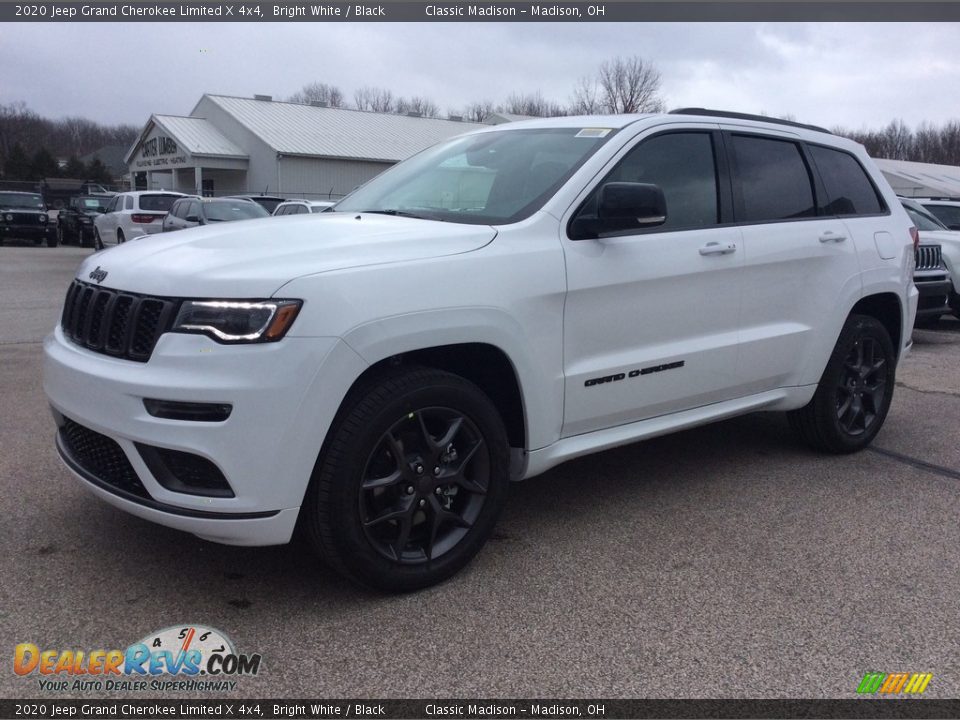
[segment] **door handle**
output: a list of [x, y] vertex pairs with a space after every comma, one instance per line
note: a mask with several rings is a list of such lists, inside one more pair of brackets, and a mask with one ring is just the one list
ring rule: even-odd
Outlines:
[[831, 242], [838, 243], [847, 240], [845, 235], [838, 234], [831, 231], [825, 231], [819, 238], [820, 243], [826, 243]]
[[711, 255], [718, 255], [729, 254], [735, 252], [737, 248], [736, 244], [731, 242], [727, 243], [710, 242], [700, 248], [699, 249], [699, 254], [704, 256]]

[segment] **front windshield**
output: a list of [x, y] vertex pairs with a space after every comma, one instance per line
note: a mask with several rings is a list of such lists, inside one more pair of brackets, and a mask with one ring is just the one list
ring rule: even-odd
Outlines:
[[31, 194], [9, 193], [0, 193], [0, 208], [10, 209], [17, 208], [21, 208], [35, 210], [41, 210], [45, 209], [44, 203], [41, 195]]
[[78, 206], [85, 210], [98, 211], [104, 204], [103, 198], [83, 197], [77, 199]]
[[216, 200], [204, 203], [204, 214], [207, 221], [212, 222], [218, 222], [240, 220], [264, 217], [268, 217], [269, 213], [259, 204], [243, 200]]
[[919, 210], [904, 202], [904, 207], [919, 231], [937, 231], [948, 229], [944, 225], [924, 211]]
[[369, 212], [401, 215], [472, 224], [502, 224], [520, 221], [539, 209], [556, 191], [615, 131], [610, 128], [571, 128], [509, 129], [466, 136], [429, 149], [393, 167], [350, 194], [333, 208], [338, 212]]

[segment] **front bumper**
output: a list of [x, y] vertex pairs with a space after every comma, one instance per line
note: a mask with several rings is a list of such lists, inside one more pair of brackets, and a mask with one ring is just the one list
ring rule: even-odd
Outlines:
[[952, 283], [946, 275], [929, 280], [914, 279], [919, 295], [916, 317], [920, 318], [943, 315], [951, 312], [949, 305], [949, 297], [953, 289]]
[[[272, 345], [222, 346], [203, 336], [168, 333], [161, 337], [148, 363], [117, 359], [82, 348], [66, 338], [58, 327], [45, 341], [43, 385], [59, 427], [58, 449], [65, 464], [98, 497], [131, 514], [217, 542], [242, 545], [265, 545], [289, 542], [329, 419], [306, 400], [315, 390], [325, 360], [341, 342], [331, 338], [288, 338]], [[225, 476], [234, 497], [209, 497], [170, 490], [156, 479], [136, 444], [190, 453], [211, 461]], [[147, 494], [139, 498], [96, 476], [73, 456], [61, 430], [68, 419], [113, 441], [121, 449]], [[228, 403], [233, 409], [226, 421], [210, 422], [163, 419], [149, 415], [142, 401], [147, 398], [185, 402]]]
[[55, 228], [51, 227], [49, 223], [44, 225], [36, 224], [24, 225], [26, 224], [12, 224], [6, 223], [0, 225], [0, 239], [46, 240], [54, 234]]

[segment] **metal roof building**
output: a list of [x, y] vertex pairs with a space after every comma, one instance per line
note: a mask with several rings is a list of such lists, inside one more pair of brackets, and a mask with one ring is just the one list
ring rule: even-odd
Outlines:
[[258, 193], [319, 199], [342, 196], [395, 163], [443, 140], [482, 126], [462, 121], [368, 112], [276, 101], [267, 97], [243, 98], [204, 94], [189, 116], [152, 115], [125, 158], [134, 187], [154, 189], [160, 188], [207, 195]]
[[923, 163], [899, 160], [875, 159], [874, 161], [897, 194], [908, 197], [960, 197], [960, 167], [954, 166]]

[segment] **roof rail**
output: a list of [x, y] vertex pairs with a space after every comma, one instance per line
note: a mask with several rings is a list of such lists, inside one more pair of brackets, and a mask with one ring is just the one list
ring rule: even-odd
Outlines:
[[825, 133], [832, 134], [829, 130], [818, 126], [787, 120], [759, 115], [701, 108], [691, 107], [671, 110], [669, 114], [697, 115], [713, 117], [717, 117], [758, 121], [789, 126], [801, 128]]

